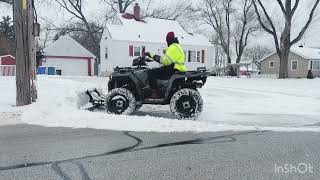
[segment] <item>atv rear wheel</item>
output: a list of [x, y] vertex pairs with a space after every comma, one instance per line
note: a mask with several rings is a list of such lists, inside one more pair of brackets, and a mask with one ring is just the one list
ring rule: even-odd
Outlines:
[[124, 88], [117, 88], [110, 91], [106, 98], [106, 104], [107, 112], [111, 114], [115, 114], [119, 115], [123, 114], [124, 115], [129, 115], [133, 113], [135, 111], [136, 107], [136, 100], [132, 92]]
[[200, 115], [203, 109], [203, 102], [202, 98], [200, 94], [197, 90], [191, 89], [181, 89], [175, 93], [171, 99], [170, 106], [171, 111], [174, 116], [178, 119], [197, 119]]

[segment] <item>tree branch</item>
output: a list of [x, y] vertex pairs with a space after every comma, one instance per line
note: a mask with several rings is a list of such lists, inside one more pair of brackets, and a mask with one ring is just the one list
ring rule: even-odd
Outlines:
[[254, 8], [255, 6], [255, 11], [258, 17], [259, 22], [263, 29], [267, 32], [273, 36], [276, 47], [277, 53], [279, 55], [281, 54], [277, 32], [270, 17], [267, 12], [264, 6], [261, 2], [261, 0], [257, 0], [265, 15], [272, 29], [271, 31], [268, 27], [267, 29], [266, 25], [262, 22], [261, 16], [259, 12], [258, 8], [256, 4], [256, 0], [253, 0]]
[[291, 46], [300, 41], [306, 31], [310, 25], [312, 21], [314, 13], [315, 13], [315, 11], [317, 8], [319, 4], [320, 0], [316, 0], [316, 1], [310, 13], [309, 18], [307, 22], [300, 32], [298, 36], [291, 42], [290, 41], [290, 46]]
[[292, 13], [294, 13], [295, 12], [299, 4], [300, 0], [296, 0], [295, 3], [294, 8], [293, 6]]
[[278, 3], [284, 15], [285, 13], [286, 15], [286, 9], [285, 9], [283, 4], [281, 0], [277, 0]]
[[12, 0], [0, 0], [0, 2], [3, 2], [8, 4], [12, 4]]

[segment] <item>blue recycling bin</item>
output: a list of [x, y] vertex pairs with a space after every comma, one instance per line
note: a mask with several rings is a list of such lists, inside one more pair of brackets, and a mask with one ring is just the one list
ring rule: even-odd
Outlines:
[[42, 75], [46, 74], [46, 67], [42, 66], [39, 66], [37, 69], [37, 74]]
[[48, 75], [55, 75], [56, 72], [55, 67], [48, 67]]

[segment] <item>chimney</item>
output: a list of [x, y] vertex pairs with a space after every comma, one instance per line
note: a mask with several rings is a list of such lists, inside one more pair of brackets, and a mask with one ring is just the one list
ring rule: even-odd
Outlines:
[[134, 15], [136, 20], [139, 21], [141, 20], [140, 13], [141, 10], [139, 5], [137, 2], [134, 7]]

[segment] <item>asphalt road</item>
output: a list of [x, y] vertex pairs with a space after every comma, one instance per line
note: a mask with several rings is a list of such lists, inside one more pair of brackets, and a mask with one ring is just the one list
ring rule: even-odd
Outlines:
[[82, 180], [99, 179], [103, 180], [108, 179], [166, 179], [250, 179], [320, 179], [320, 133], [299, 132], [295, 133], [265, 132], [230, 132], [208, 133], [150, 133], [120, 132], [103, 130], [56, 128], [46, 128], [37, 126], [21, 125], [0, 127], [0, 180], [15, 179], [20, 180], [69, 179]]

